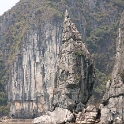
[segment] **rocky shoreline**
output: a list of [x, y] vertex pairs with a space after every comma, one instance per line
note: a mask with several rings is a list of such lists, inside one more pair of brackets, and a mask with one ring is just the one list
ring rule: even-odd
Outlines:
[[70, 112], [70, 111], [66, 109], [60, 108], [59, 107], [57, 108], [52, 112], [49, 111], [47, 112], [43, 115], [34, 119], [34, 124], [66, 124], [70, 123], [69, 124], [73, 123], [80, 124], [92, 124], [99, 123], [100, 121], [100, 114], [101, 114], [99, 109], [96, 109], [96, 107], [92, 105], [90, 105], [85, 108], [83, 108], [83, 110], [77, 113], [73, 112]]

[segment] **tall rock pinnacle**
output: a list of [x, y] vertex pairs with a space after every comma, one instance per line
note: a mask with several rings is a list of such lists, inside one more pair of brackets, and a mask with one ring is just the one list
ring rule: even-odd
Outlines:
[[116, 58], [114, 68], [112, 74], [112, 79], [107, 82], [106, 86], [106, 90], [105, 94], [103, 98], [103, 104], [101, 110], [101, 123], [110, 124], [108, 123], [115, 124], [124, 124], [124, 40], [123, 42], [124, 36], [124, 12], [121, 18], [119, 31], [118, 35], [119, 34], [117, 42], [116, 49], [117, 53], [116, 54]]
[[94, 68], [92, 60], [91, 61], [89, 53], [81, 39], [81, 36], [76, 27], [69, 17], [68, 11], [66, 9], [65, 16], [63, 27], [62, 42], [63, 42], [59, 56], [58, 65], [55, 82], [54, 94], [53, 103], [55, 107], [57, 106], [62, 108], [66, 108], [71, 110], [75, 110], [77, 111], [79, 110], [78, 105], [82, 105], [87, 103], [88, 100], [91, 95], [94, 82]]
[[64, 42], [72, 38], [74, 40], [81, 40], [81, 36], [77, 29], [75, 25], [70, 19], [68, 11], [66, 9], [65, 16], [65, 17], [63, 25], [64, 29], [63, 28], [62, 41]]

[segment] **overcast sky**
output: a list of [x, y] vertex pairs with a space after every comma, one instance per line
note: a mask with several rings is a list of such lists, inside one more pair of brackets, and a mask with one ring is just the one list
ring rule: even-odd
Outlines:
[[0, 15], [1, 15], [6, 11], [12, 8], [16, 3], [20, 1], [21, 0], [1, 0], [0, 3]]

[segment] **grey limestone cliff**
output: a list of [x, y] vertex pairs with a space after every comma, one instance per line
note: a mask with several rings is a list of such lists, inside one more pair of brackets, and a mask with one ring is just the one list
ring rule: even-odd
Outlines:
[[110, 123], [119, 124], [123, 124], [124, 122], [124, 13], [123, 13], [121, 18], [117, 41], [116, 48], [117, 53], [116, 54], [116, 58], [114, 68], [112, 74], [112, 79], [107, 82], [106, 86], [106, 90], [105, 94], [103, 98], [103, 103], [101, 107], [101, 122], [102, 122], [106, 124]]
[[[51, 104], [53, 93], [54, 84], [54, 80], [56, 69], [57, 57], [59, 53], [59, 48], [61, 45], [60, 41], [61, 37], [61, 28], [59, 23], [61, 22], [55, 20], [53, 24], [50, 20], [48, 20], [44, 23], [42, 23], [38, 28], [37, 25], [37, 20], [34, 20], [35, 17], [31, 17], [30, 22], [29, 28], [26, 32], [22, 39], [22, 41], [19, 49], [17, 53], [11, 66], [9, 64], [11, 72], [10, 73], [7, 87], [8, 93], [8, 100], [11, 104], [10, 111], [10, 115], [11, 115], [15, 118], [31, 118], [42, 113], [43, 112], [50, 109], [51, 108]], [[35, 16], [33, 12], [31, 16]], [[6, 47], [6, 51], [7, 53], [7, 49]]]
[[[67, 81], [70, 83], [69, 88], [66, 89], [68, 93], [67, 95], [75, 107], [76, 107], [79, 102], [79, 106], [86, 103], [90, 96], [93, 82], [92, 77], [92, 62], [93, 61], [89, 60], [90, 56], [86, 49], [85, 45], [82, 42], [80, 33], [85, 42], [86, 36], [88, 23], [87, 19], [90, 20], [89, 15], [90, 10], [94, 9], [95, 5], [95, 0], [91, 1], [91, 0], [86, 1], [78, 0], [69, 0], [71, 1], [63, 0], [35, 0], [21, 0], [18, 4], [9, 11], [3, 14], [0, 18], [0, 50], [2, 50], [4, 60], [6, 67], [8, 79], [7, 77], [6, 82], [7, 96], [7, 101], [11, 103], [10, 111], [10, 115], [12, 115], [16, 118], [30, 118], [36, 115], [39, 115], [45, 111], [51, 109], [54, 103], [57, 105], [59, 99], [54, 93], [54, 96], [57, 101], [57, 104], [53, 98], [53, 94], [56, 90], [56, 87], [60, 89], [60, 84], [62, 81], [56, 80], [55, 77], [60, 77], [61, 70], [58, 74], [58, 72], [62, 65], [57, 69], [58, 63], [57, 65], [58, 55], [60, 50], [61, 44], [63, 44], [61, 52], [64, 46], [68, 51], [68, 42], [74, 51], [74, 53], [64, 53], [60, 52], [60, 56], [62, 54], [62, 61], [59, 57], [59, 63], [65, 62], [65, 64], [68, 59], [71, 66], [67, 64], [67, 73], [68, 77]], [[62, 26], [63, 14], [66, 8], [69, 10], [71, 17], [77, 28], [74, 25], [71, 21], [72, 27], [71, 26], [73, 32], [69, 34], [69, 32], [63, 33], [63, 43], [61, 43], [62, 31]], [[97, 27], [96, 21], [92, 20], [92, 25], [94, 29]], [[108, 20], [115, 20], [112, 13]], [[110, 8], [111, 12], [115, 13], [112, 8]], [[63, 57], [67, 55], [66, 60], [65, 61]], [[107, 8], [108, 13], [108, 7], [102, 7], [104, 12], [104, 8]], [[76, 87], [74, 92], [73, 86]], [[69, 78], [68, 71], [69, 70], [70, 76]], [[67, 38], [69, 38], [67, 43], [66, 40]], [[64, 75], [65, 71], [61, 74]], [[76, 74], [73, 74], [73, 70]], [[88, 15], [88, 17], [84, 15]], [[74, 66], [71, 64], [75, 64]], [[82, 64], [82, 66], [79, 65]], [[71, 81], [72, 79], [72, 85]]]
[[[57, 67], [57, 58], [60, 50], [62, 33], [62, 18], [56, 16], [55, 11], [51, 11], [50, 7], [46, 6], [47, 1], [44, 0], [34, 1], [34, 6], [31, 7], [30, 5], [33, 1], [24, 0], [24, 1], [21, 0], [16, 6], [12, 8], [12, 10], [4, 14], [0, 19], [0, 47], [3, 53], [3, 57], [6, 65], [7, 73], [8, 78], [6, 79], [7, 99], [11, 104], [10, 111], [10, 115], [16, 118], [31, 118], [44, 112], [51, 109], [52, 105], [54, 84], [54, 80]], [[18, 41], [18, 38], [15, 40], [13, 36], [11, 38], [11, 33], [14, 27], [15, 29], [15, 36], [19, 37], [18, 31], [15, 27], [16, 23], [23, 25], [23, 20], [25, 26], [25, 23], [27, 27], [24, 26], [22, 30], [20, 25], [20, 32], [24, 33], [20, 35], [23, 37]], [[19, 46], [18, 47], [15, 51], [15, 55], [12, 55], [13, 51], [12, 51], [15, 46]], [[62, 12], [66, 8], [62, 6]], [[78, 25], [83, 24], [81, 20]], [[16, 44], [17, 41], [20, 45]], [[39, 3], [39, 6], [35, 5]], [[38, 10], [38, 6], [40, 9], [42, 10]], [[79, 15], [80, 20], [82, 19]], [[13, 58], [11, 62], [9, 61]], [[3, 34], [7, 34], [6, 36]]]
[[[82, 42], [80, 33], [77, 30], [74, 24], [70, 20], [67, 13], [66, 14], [64, 24], [63, 34], [61, 36], [61, 28], [58, 26], [60, 25], [58, 21], [52, 23], [48, 21], [41, 27], [36, 30], [30, 28], [26, 33], [23, 39], [22, 46], [19, 53], [15, 58], [14, 62], [12, 66], [10, 78], [11, 83], [8, 84], [8, 88], [9, 92], [8, 96], [10, 103], [11, 101], [10, 114], [17, 118], [30, 118], [34, 116], [39, 115], [44, 112], [50, 110], [58, 104], [58, 106], [63, 108], [76, 107], [78, 103], [86, 104], [91, 94], [94, 81], [94, 70], [92, 60], [90, 60], [90, 56], [88, 51], [85, 46]], [[59, 50], [61, 45], [60, 41], [62, 36], [62, 46], [61, 51]], [[64, 92], [64, 98], [63, 96], [62, 91]], [[60, 58], [58, 60], [58, 53]], [[68, 107], [68, 101], [70, 105]], [[69, 97], [66, 99], [65, 97]], [[65, 100], [63, 104], [62, 102]]]
[[[8, 88], [9, 92], [8, 97], [11, 103], [10, 112], [12, 116], [12, 113], [15, 117], [24, 118], [24, 117], [29, 118], [33, 116], [33, 114], [36, 115], [50, 109], [51, 107], [51, 102], [53, 91], [54, 84], [54, 80], [56, 69], [57, 56], [59, 52], [60, 41], [59, 38], [61, 38], [61, 34], [57, 33], [62, 31], [60, 31], [59, 27], [54, 26], [48, 23], [41, 29], [45, 32], [44, 34], [45, 39], [42, 38], [43, 34], [39, 33], [40, 32], [39, 30], [35, 31], [31, 29], [27, 32], [23, 40], [22, 49], [21, 48], [21, 53], [16, 56], [14, 62], [12, 66], [10, 78], [11, 83], [8, 84]], [[56, 40], [56, 35], [53, 34], [58, 34], [58, 40], [57, 38]]]
[[90, 95], [91, 97], [94, 81], [94, 69], [93, 62], [87, 49], [86, 48], [85, 44], [82, 42], [80, 33], [78, 31], [74, 23], [71, 21], [68, 13], [67, 10], [66, 10], [64, 22], [63, 26], [62, 41], [62, 46], [59, 55], [57, 70], [55, 84], [54, 94], [53, 103], [55, 107], [57, 106], [68, 109], [72, 110], [76, 110], [76, 106], [77, 108], [79, 103], [81, 106], [82, 104], [86, 104], [89, 99]]

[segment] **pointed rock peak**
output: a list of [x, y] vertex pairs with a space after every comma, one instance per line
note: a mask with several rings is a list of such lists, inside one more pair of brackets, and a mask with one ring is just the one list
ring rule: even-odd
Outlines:
[[68, 40], [72, 38], [74, 41], [79, 40], [81, 40], [82, 39], [80, 34], [75, 25], [71, 20], [69, 16], [69, 14], [67, 10], [65, 12], [65, 17], [63, 25], [62, 41], [63, 43], [68, 41]]
[[67, 9], [66, 8], [65, 14], [65, 18], [69, 18], [69, 14]]

